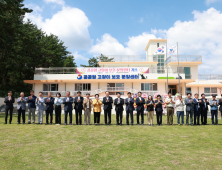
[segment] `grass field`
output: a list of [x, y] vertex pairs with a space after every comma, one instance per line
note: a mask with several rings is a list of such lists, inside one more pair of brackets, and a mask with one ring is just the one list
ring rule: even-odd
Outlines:
[[[12, 124], [4, 125], [4, 114], [0, 114], [0, 169], [222, 169], [222, 121], [219, 120], [219, 126], [206, 125], [208, 126], [166, 126], [166, 116], [163, 116], [163, 126], [147, 126], [147, 118], [145, 115], [145, 126], [126, 126], [128, 125], [118, 126], [115, 125], [115, 115], [112, 115], [112, 126], [106, 126], [103, 125], [97, 126], [92, 125], [88, 126], [83, 125], [81, 126], [71, 125], [66, 126], [62, 125], [58, 126], [54, 125], [21, 125], [17, 125], [17, 115], [14, 115]], [[105, 123], [102, 115], [101, 117], [101, 123]], [[64, 115], [62, 115], [62, 122], [64, 122]], [[176, 123], [176, 117], [174, 117], [174, 123]], [[211, 123], [209, 118], [207, 123]], [[124, 116], [124, 125], [126, 120]], [[137, 119], [134, 116], [134, 122]], [[155, 122], [156, 124], [156, 117], [154, 117]]]

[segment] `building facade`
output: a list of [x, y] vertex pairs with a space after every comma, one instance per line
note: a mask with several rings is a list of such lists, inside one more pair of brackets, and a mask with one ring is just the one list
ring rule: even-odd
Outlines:
[[[121, 92], [122, 96], [127, 96], [127, 92], [137, 93], [139, 91], [148, 94], [153, 95], [157, 93], [163, 94], [169, 91], [174, 95], [179, 92], [179, 85], [180, 87], [180, 92], [185, 96], [187, 92], [196, 93], [204, 93], [208, 96], [215, 94], [219, 96], [221, 94], [222, 82], [222, 76], [210, 74], [207, 75], [203, 74], [198, 74], [198, 66], [202, 64], [202, 57], [197, 55], [176, 55], [166, 56], [166, 51], [163, 49], [167, 41], [166, 39], [150, 39], [145, 49], [147, 55], [122, 55], [106, 56], [113, 59], [112, 62], [99, 62], [99, 67], [91, 68], [71, 68], [67, 67], [63, 68], [36, 68], [35, 71], [34, 80], [24, 80], [25, 83], [33, 84], [33, 90], [36, 92], [42, 91], [44, 96], [47, 96], [48, 92], [51, 92], [55, 96], [58, 91], [64, 96], [65, 96], [66, 91], [70, 91], [72, 96], [76, 95], [78, 91], [82, 91], [83, 97], [88, 91], [92, 96], [99, 93], [100, 97], [105, 96], [105, 91], [109, 91], [111, 96], [115, 96], [117, 92]], [[158, 48], [161, 48], [160, 52], [156, 53]], [[178, 65], [178, 58], [179, 60], [179, 68]]]

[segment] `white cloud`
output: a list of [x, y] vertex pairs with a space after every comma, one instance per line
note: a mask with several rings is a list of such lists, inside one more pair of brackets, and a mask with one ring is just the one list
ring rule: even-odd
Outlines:
[[178, 48], [179, 54], [202, 55], [202, 59], [203, 63], [200, 67], [199, 71], [203, 73], [203, 72], [208, 73], [217, 73], [221, 72], [221, 67], [222, 63], [221, 59], [222, 53], [222, 13], [214, 8], [210, 8], [206, 11], [201, 12], [197, 11], [193, 11], [194, 19], [191, 21], [183, 21], [185, 22], [177, 21], [175, 22], [173, 27], [172, 27], [167, 30], [159, 30], [156, 32], [165, 32], [169, 45], [175, 45], [177, 41], [179, 44]]
[[[26, 14], [25, 20], [28, 18], [40, 28], [48, 34], [54, 34], [58, 36], [70, 50], [87, 50], [92, 44], [93, 40], [90, 39], [88, 28], [91, 24], [91, 23], [88, 18], [83, 11], [77, 8], [70, 7], [66, 6], [63, 6], [61, 11], [59, 11], [50, 18], [44, 19], [43, 18], [41, 12], [41, 10], [37, 10], [36, 12], [28, 14]], [[36, 5], [35, 9], [37, 9], [41, 8]]]
[[141, 35], [129, 37], [129, 41], [125, 43], [126, 47], [125, 47], [116, 39], [109, 34], [104, 34], [101, 39], [97, 39], [96, 44], [92, 46], [90, 50], [89, 51], [90, 54], [98, 55], [102, 53], [102, 54], [111, 55], [130, 55], [145, 54], [145, 50], [144, 52], [145, 47], [149, 40], [150, 39], [154, 39], [157, 37], [153, 34], [150, 34], [145, 32], [141, 34]]
[[143, 17], [141, 17], [139, 21], [141, 24], [144, 20]]
[[79, 60], [88, 61], [89, 59], [79, 54], [77, 50], [76, 52], [71, 55], [73, 55], [75, 60]]
[[54, 3], [60, 5], [65, 5], [65, 4], [64, 0], [44, 0], [44, 2], [49, 3]]
[[214, 3], [219, 1], [221, 0], [205, 0], [206, 5], [211, 5], [209, 4]]

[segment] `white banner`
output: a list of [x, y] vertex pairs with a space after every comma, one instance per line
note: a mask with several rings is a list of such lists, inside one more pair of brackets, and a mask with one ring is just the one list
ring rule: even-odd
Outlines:
[[94, 67], [96, 68], [90, 67], [84, 67], [86, 68], [81, 67], [77, 67], [76, 72], [76, 74], [148, 74], [149, 72], [149, 67]]

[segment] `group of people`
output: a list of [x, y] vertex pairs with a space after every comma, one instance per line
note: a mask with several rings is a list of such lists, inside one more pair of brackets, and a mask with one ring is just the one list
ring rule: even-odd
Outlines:
[[[83, 98], [79, 90], [76, 97], [71, 97], [69, 91], [66, 92], [66, 96], [62, 99], [60, 93], [57, 93], [55, 99], [48, 91], [48, 97], [44, 98], [42, 92], [40, 92], [38, 97], [35, 96], [33, 90], [30, 91], [30, 96], [24, 97], [24, 92], [20, 92], [20, 96], [17, 100], [18, 106], [17, 104], [18, 118], [17, 123], [20, 124], [22, 115], [23, 124], [25, 124], [25, 119], [26, 103], [28, 103], [28, 124], [35, 123], [35, 111], [37, 111], [38, 124], [43, 124], [43, 113], [46, 112], [46, 124], [53, 124], [53, 111], [55, 108], [55, 124], [61, 124], [61, 105], [64, 104], [65, 121], [65, 125], [72, 125], [72, 120], [73, 102], [76, 118], [76, 125], [82, 125], [82, 111], [84, 110], [84, 124], [89, 126], [91, 117], [91, 112], [93, 109], [94, 115], [94, 125], [100, 125], [100, 116], [102, 109], [101, 107], [103, 103], [105, 125], [111, 125], [111, 117], [112, 105], [114, 102], [116, 114], [116, 125], [122, 125], [123, 119], [124, 103], [126, 106], [126, 124], [134, 125], [133, 113], [135, 109], [135, 105], [136, 103], [137, 125], [140, 125], [140, 116], [141, 118], [141, 125], [144, 125], [144, 106], [146, 103], [148, 122], [149, 126], [153, 126], [154, 124], [153, 120], [154, 110], [156, 111], [157, 125], [162, 126], [162, 121], [163, 105], [166, 104], [167, 110], [167, 125], [174, 125], [173, 122], [174, 108], [176, 107], [178, 125], [180, 125], [180, 119], [181, 117], [181, 122], [184, 126], [184, 107], [186, 104], [186, 124], [189, 125], [189, 118], [191, 125], [200, 125], [200, 116], [202, 125], [207, 125], [207, 119], [208, 105], [211, 105], [212, 124], [218, 125], [218, 105], [220, 105], [220, 111], [222, 111], [222, 100], [217, 101], [215, 95], [209, 102], [202, 93], [200, 100], [198, 94], [196, 94], [194, 99], [191, 98], [191, 93], [187, 93], [187, 97], [184, 102], [181, 95], [178, 96], [178, 100], [175, 101], [170, 91], [164, 103], [161, 99], [160, 95], [157, 96], [157, 100], [154, 101], [153, 97], [150, 94], [147, 101], [142, 97], [142, 93], [138, 91], [138, 96], [135, 101], [130, 92], [126, 93], [128, 97], [124, 100], [118, 92], [117, 97], [113, 102], [113, 98], [110, 96], [108, 91], [106, 91], [106, 95], [101, 102], [97, 93], [94, 100], [90, 99], [90, 94], [86, 93], [86, 98]], [[5, 113], [5, 124], [7, 124], [8, 116], [8, 111], [10, 114], [9, 122], [11, 125], [12, 120], [13, 104], [16, 101], [12, 95], [12, 91], [8, 91], [8, 95], [5, 99], [6, 106]], [[68, 121], [68, 115], [69, 117], [69, 124]], [[194, 122], [192, 121], [194, 116]], [[50, 117], [50, 123], [49, 120], [49, 115]], [[129, 121], [129, 116], [130, 118], [130, 124]]]

